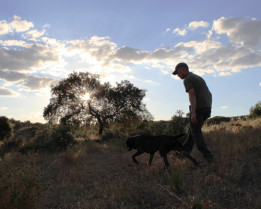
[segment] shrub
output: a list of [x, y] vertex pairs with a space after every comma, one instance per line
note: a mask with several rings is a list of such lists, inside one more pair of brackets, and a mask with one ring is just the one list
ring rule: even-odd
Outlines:
[[0, 141], [4, 140], [6, 138], [10, 138], [8, 137], [12, 136], [13, 130], [11, 123], [10, 124], [9, 119], [3, 116], [1, 116], [0, 119]]
[[222, 122], [228, 122], [232, 119], [230, 117], [216, 116], [214, 117], [213, 117], [207, 120], [206, 123], [208, 125], [216, 125], [221, 123]]
[[250, 110], [249, 118], [254, 118], [261, 117], [261, 101], [259, 101], [256, 105], [251, 107]]
[[171, 119], [171, 120], [169, 124], [169, 132], [168, 134], [172, 135], [176, 135], [182, 133], [184, 133], [187, 125], [188, 123], [188, 119], [182, 117], [182, 115], [174, 115]]
[[65, 150], [68, 146], [73, 144], [75, 143], [74, 138], [73, 138], [71, 133], [70, 132], [70, 128], [67, 126], [59, 126], [53, 130], [50, 137], [49, 146], [52, 150], [57, 151], [61, 151]]
[[29, 143], [22, 148], [19, 150], [24, 153], [30, 151], [30, 150], [40, 152], [57, 152], [66, 150], [67, 147], [76, 143], [70, 132], [70, 128], [67, 126], [56, 126], [58, 127], [54, 127], [50, 130], [47, 128], [37, 133], [37, 138], [31, 143]]
[[124, 146], [126, 141], [127, 136], [123, 133], [122, 134], [119, 130], [115, 129], [117, 130], [106, 130], [103, 134], [101, 138], [101, 141], [104, 142], [109, 142], [120, 146]]
[[0, 147], [0, 157], [4, 157], [5, 154], [13, 151], [17, 151], [22, 141], [23, 140], [14, 140], [10, 141], [5, 141], [4, 144], [3, 143]]

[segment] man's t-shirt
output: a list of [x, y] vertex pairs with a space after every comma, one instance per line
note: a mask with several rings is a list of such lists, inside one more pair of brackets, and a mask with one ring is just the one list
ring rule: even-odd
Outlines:
[[211, 108], [212, 104], [212, 95], [207, 86], [205, 82], [201, 77], [190, 72], [189, 73], [186, 77], [183, 82], [185, 87], [186, 92], [187, 92], [192, 89], [194, 89], [196, 96], [196, 109], [207, 108]]

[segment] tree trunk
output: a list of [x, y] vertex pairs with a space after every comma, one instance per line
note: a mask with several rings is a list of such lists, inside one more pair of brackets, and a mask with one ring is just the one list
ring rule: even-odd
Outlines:
[[102, 123], [99, 123], [99, 135], [101, 136], [103, 132], [104, 126]]

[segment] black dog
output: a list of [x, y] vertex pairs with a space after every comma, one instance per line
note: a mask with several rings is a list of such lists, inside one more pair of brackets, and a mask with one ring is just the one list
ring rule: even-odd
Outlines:
[[186, 134], [181, 134], [176, 136], [162, 135], [155, 136], [147, 135], [138, 135], [140, 136], [129, 137], [127, 141], [126, 140], [126, 145], [129, 149], [129, 151], [133, 149], [137, 149], [137, 151], [132, 157], [133, 161], [137, 164], [140, 163], [136, 160], [135, 156], [136, 157], [144, 153], [144, 152], [150, 154], [150, 156], [148, 164], [151, 166], [152, 162], [155, 152], [159, 151], [160, 155], [163, 159], [166, 167], [170, 166], [169, 165], [167, 158], [167, 156], [168, 152], [172, 150], [180, 153], [189, 159], [197, 166], [199, 166], [198, 162], [187, 152], [182, 144], [177, 139], [185, 135]]

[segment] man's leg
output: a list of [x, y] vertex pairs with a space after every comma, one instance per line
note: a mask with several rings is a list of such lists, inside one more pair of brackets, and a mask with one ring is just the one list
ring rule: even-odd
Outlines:
[[208, 150], [207, 145], [204, 138], [202, 131], [202, 129], [201, 131], [204, 122], [207, 118], [206, 117], [206, 110], [200, 111], [200, 110], [196, 112], [197, 116], [197, 121], [199, 121], [195, 124], [194, 124], [190, 122], [191, 132], [191, 133], [199, 151], [204, 155], [202, 156], [208, 159], [212, 159], [213, 158], [213, 154]]

